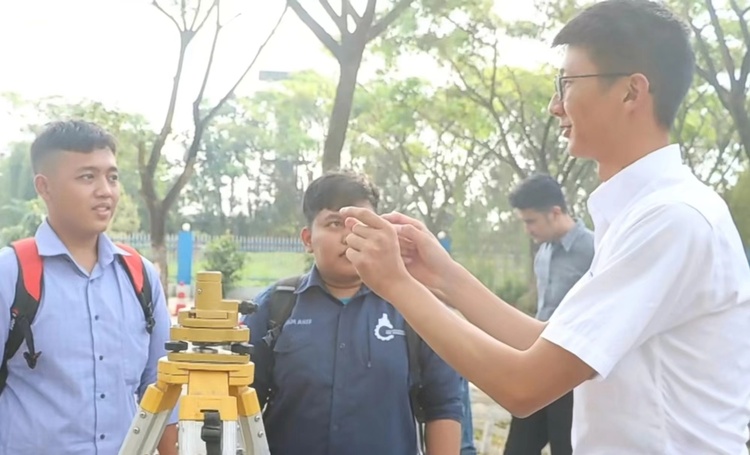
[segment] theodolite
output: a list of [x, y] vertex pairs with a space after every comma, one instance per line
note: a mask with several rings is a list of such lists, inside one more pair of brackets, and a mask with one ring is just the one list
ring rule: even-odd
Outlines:
[[[270, 455], [256, 391], [251, 386], [254, 376], [254, 365], [250, 360], [252, 347], [249, 343], [249, 329], [239, 326], [239, 314], [248, 314], [256, 310], [253, 303], [222, 299], [222, 277], [220, 272], [201, 272], [196, 275], [195, 307], [178, 312], [178, 323], [170, 328], [170, 341], [166, 343], [167, 355], [159, 360], [156, 382], [147, 388], [119, 455], [153, 455], [169, 418], [179, 400], [178, 442], [180, 455], [234, 455], [239, 452], [248, 455]], [[187, 384], [186, 394], [182, 393]]]

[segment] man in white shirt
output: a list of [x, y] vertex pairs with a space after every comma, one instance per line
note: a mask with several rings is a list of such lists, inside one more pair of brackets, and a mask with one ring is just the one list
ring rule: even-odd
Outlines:
[[[597, 160], [602, 184], [592, 195], [588, 205], [595, 225], [595, 255], [590, 271], [571, 289], [547, 324], [526, 316], [499, 299], [443, 251], [436, 239], [419, 222], [400, 214], [380, 216], [355, 208], [341, 209], [352, 232], [347, 238], [347, 254], [368, 287], [394, 305], [437, 354], [516, 416], [527, 416], [575, 388], [572, 440], [575, 455], [624, 454], [745, 454], [750, 407], [750, 272], [736, 227], [723, 200], [682, 165], [679, 147], [669, 144], [669, 129], [693, 78], [694, 59], [687, 30], [663, 4], [644, 0], [607, 0], [588, 7], [562, 29], [552, 44], [568, 46], [549, 111], [558, 118], [572, 156]], [[453, 314], [440, 300], [462, 311], [468, 322]]]

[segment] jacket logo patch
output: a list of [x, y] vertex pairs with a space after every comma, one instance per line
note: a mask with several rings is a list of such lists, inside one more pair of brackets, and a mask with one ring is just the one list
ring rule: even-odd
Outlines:
[[394, 339], [395, 335], [405, 336], [405, 332], [399, 329], [395, 329], [389, 319], [387, 313], [383, 313], [374, 329], [374, 334], [377, 339], [383, 341], [389, 341]]

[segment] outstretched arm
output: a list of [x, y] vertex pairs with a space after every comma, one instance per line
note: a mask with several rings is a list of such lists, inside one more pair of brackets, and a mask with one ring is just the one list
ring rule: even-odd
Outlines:
[[400, 251], [408, 272], [426, 286], [442, 301], [458, 310], [473, 324], [494, 338], [516, 349], [523, 350], [530, 348], [537, 339], [544, 328], [543, 323], [523, 313], [505, 302], [489, 290], [463, 267], [452, 259], [432, 233], [419, 221], [396, 212], [382, 216], [397, 229]]

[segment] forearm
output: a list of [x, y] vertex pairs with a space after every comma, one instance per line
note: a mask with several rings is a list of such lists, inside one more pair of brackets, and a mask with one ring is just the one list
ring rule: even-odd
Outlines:
[[455, 455], [459, 454], [461, 445], [461, 424], [457, 421], [446, 419], [427, 422], [425, 430], [426, 455]]
[[526, 404], [531, 393], [528, 369], [524, 362], [523, 352], [500, 342], [462, 318], [445, 305], [425, 287], [413, 279], [392, 286], [385, 298], [397, 308], [407, 321], [435, 352], [439, 356], [462, 376], [472, 382], [487, 393], [496, 401], [511, 412]]
[[456, 263], [456, 273], [435, 294], [446, 303], [460, 311], [466, 319], [494, 338], [518, 350], [525, 350], [530, 348], [540, 336], [544, 328], [544, 323], [529, 316], [505, 302], [489, 290], [476, 278], [464, 268]]

